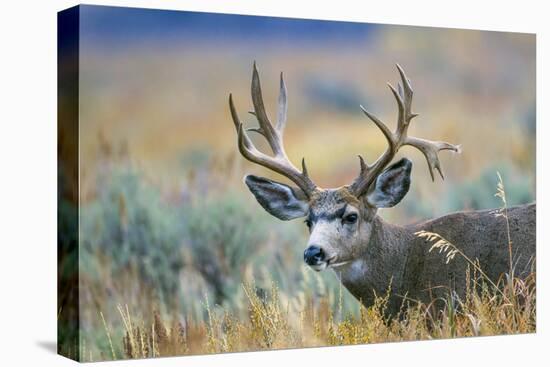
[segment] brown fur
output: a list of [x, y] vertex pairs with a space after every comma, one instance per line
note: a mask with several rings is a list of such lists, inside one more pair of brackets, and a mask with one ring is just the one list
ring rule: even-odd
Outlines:
[[[444, 255], [436, 251], [430, 252], [431, 244], [414, 234], [421, 230], [438, 233], [456, 246], [472, 260], [479, 260], [480, 267], [495, 283], [509, 271], [508, 240], [505, 217], [496, 217], [494, 209], [470, 212], [459, 212], [417, 224], [401, 227], [384, 222], [380, 217], [376, 216], [372, 224], [371, 236], [365, 246], [364, 254], [347, 265], [336, 268], [336, 272], [348, 290], [366, 306], [371, 306], [375, 295], [384, 294], [391, 283], [390, 312], [397, 312], [405, 298], [422, 301], [428, 303], [435, 297], [446, 298], [450, 289], [463, 298], [466, 288], [466, 276], [467, 262], [458, 255], [446, 265]], [[508, 208], [508, 213], [515, 271], [516, 276], [525, 277], [535, 270], [536, 234], [536, 203]]]

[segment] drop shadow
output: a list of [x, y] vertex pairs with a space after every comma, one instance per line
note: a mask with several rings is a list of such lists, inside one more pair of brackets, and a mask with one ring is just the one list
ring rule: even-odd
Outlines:
[[54, 341], [37, 341], [36, 344], [37, 345], [47, 351], [54, 354], [57, 354], [57, 343]]

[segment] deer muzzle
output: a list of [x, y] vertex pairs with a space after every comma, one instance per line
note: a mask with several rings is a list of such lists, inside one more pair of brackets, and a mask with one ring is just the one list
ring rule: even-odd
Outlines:
[[325, 251], [320, 247], [316, 245], [309, 245], [304, 252], [304, 262], [315, 270], [318, 271], [324, 270], [328, 264]]

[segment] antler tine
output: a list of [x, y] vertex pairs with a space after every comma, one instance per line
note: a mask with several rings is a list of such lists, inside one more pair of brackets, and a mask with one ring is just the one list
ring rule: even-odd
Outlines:
[[403, 145], [409, 145], [414, 147], [421, 151], [424, 155], [426, 159], [431, 177], [433, 182], [435, 181], [434, 170], [435, 168], [439, 173], [441, 178], [444, 180], [444, 176], [441, 167], [438, 155], [438, 152], [444, 150], [448, 150], [452, 151], [456, 153], [461, 153], [461, 149], [460, 145], [454, 145], [446, 142], [440, 141], [431, 141], [419, 138], [413, 137], [406, 137]]
[[280, 154], [282, 151], [282, 147], [278, 144], [277, 133], [270, 122], [265, 110], [258, 71], [254, 61], [253, 68], [253, 73], [251, 85], [251, 92], [254, 109], [254, 114], [256, 117], [260, 126], [259, 128], [254, 130], [264, 136], [268, 142], [274, 154]]
[[[259, 124], [259, 128], [244, 129], [236, 111], [231, 93], [229, 96], [229, 103], [231, 115], [238, 135], [238, 147], [240, 152], [247, 160], [272, 170], [292, 180], [309, 198], [316, 189], [316, 185], [311, 180], [308, 175], [304, 159], [302, 159], [302, 173], [289, 161], [283, 146], [283, 133], [286, 122], [287, 106], [287, 96], [286, 87], [281, 72], [280, 85], [280, 92], [278, 102], [278, 115], [277, 124], [275, 129], [269, 120], [264, 106], [258, 71], [254, 62], [252, 79], [251, 92], [254, 109], [252, 115], [256, 116]], [[275, 156], [269, 156], [259, 151], [254, 145], [245, 131], [253, 131], [262, 135], [268, 142]]]
[[376, 124], [376, 125], [382, 132], [386, 138], [391, 148], [395, 145], [394, 139], [394, 135], [393, 134], [386, 125], [375, 116], [369, 112], [361, 105], [360, 106], [360, 107], [365, 115], [372, 121]]
[[282, 137], [283, 132], [286, 125], [287, 115], [287, 91], [282, 72], [281, 71], [280, 78], [280, 91], [278, 99], [278, 113], [277, 120], [276, 129]]
[[359, 196], [363, 194], [386, 165], [390, 163], [398, 148], [395, 136], [383, 122], [375, 116], [369, 112], [362, 106], [360, 106], [365, 115], [379, 128], [385, 137], [388, 143], [388, 149], [371, 165], [366, 164], [362, 156], [359, 155], [360, 165], [360, 173], [359, 175], [350, 186], [353, 193], [357, 196]]
[[423, 153], [427, 162], [432, 181], [435, 181], [434, 173], [434, 169], [437, 169], [442, 179], [444, 179], [438, 155], [438, 152], [444, 150], [449, 150], [457, 153], [461, 152], [460, 146], [440, 141], [431, 141], [419, 138], [406, 136], [407, 127], [412, 119], [419, 115], [411, 112], [413, 90], [410, 82], [401, 66], [396, 64], [398, 70], [404, 87], [403, 97], [404, 113], [403, 120], [399, 121], [404, 125], [402, 135], [400, 138], [402, 142], [402, 145], [409, 145], [415, 147]]
[[360, 174], [352, 184], [351, 188], [356, 195], [359, 196], [366, 192], [376, 178], [391, 161], [402, 145], [409, 145], [415, 147], [423, 153], [427, 161], [429, 170], [432, 180], [435, 180], [434, 173], [434, 168], [438, 171], [443, 180], [444, 179], [438, 155], [438, 151], [449, 150], [460, 153], [460, 146], [440, 141], [431, 141], [419, 138], [406, 136], [411, 119], [419, 115], [411, 111], [412, 104], [413, 90], [410, 81], [399, 64], [396, 64], [401, 80], [396, 91], [392, 85], [388, 83], [390, 89], [396, 100], [398, 109], [398, 114], [396, 131], [393, 134], [386, 125], [379, 119], [364, 108], [360, 106], [362, 110], [368, 118], [374, 122], [387, 139], [389, 147], [377, 160], [373, 165], [367, 165], [360, 158], [361, 168]]
[[387, 84], [395, 98], [398, 106], [398, 114], [396, 135], [400, 138], [406, 136], [407, 130], [411, 120], [419, 115], [415, 113], [412, 113], [411, 109], [412, 105], [413, 90], [410, 81], [399, 64], [395, 64], [400, 74], [401, 82], [397, 84], [398, 88], [397, 90], [389, 83]]
[[[405, 115], [405, 120], [407, 124], [415, 117], [419, 114], [412, 113], [411, 110], [412, 103], [413, 91], [410, 81], [407, 77], [404, 71], [400, 65], [396, 63], [396, 66], [399, 72], [403, 86], [401, 94], [404, 101], [404, 106], [406, 114]], [[401, 86], [398, 84], [399, 88]]]

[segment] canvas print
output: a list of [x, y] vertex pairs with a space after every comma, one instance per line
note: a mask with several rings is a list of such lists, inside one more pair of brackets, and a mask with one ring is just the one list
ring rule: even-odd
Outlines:
[[94, 361], [376, 343], [536, 332], [535, 63], [535, 35], [514, 33], [81, 5], [59, 13], [58, 349], [60, 354], [81, 361]]

